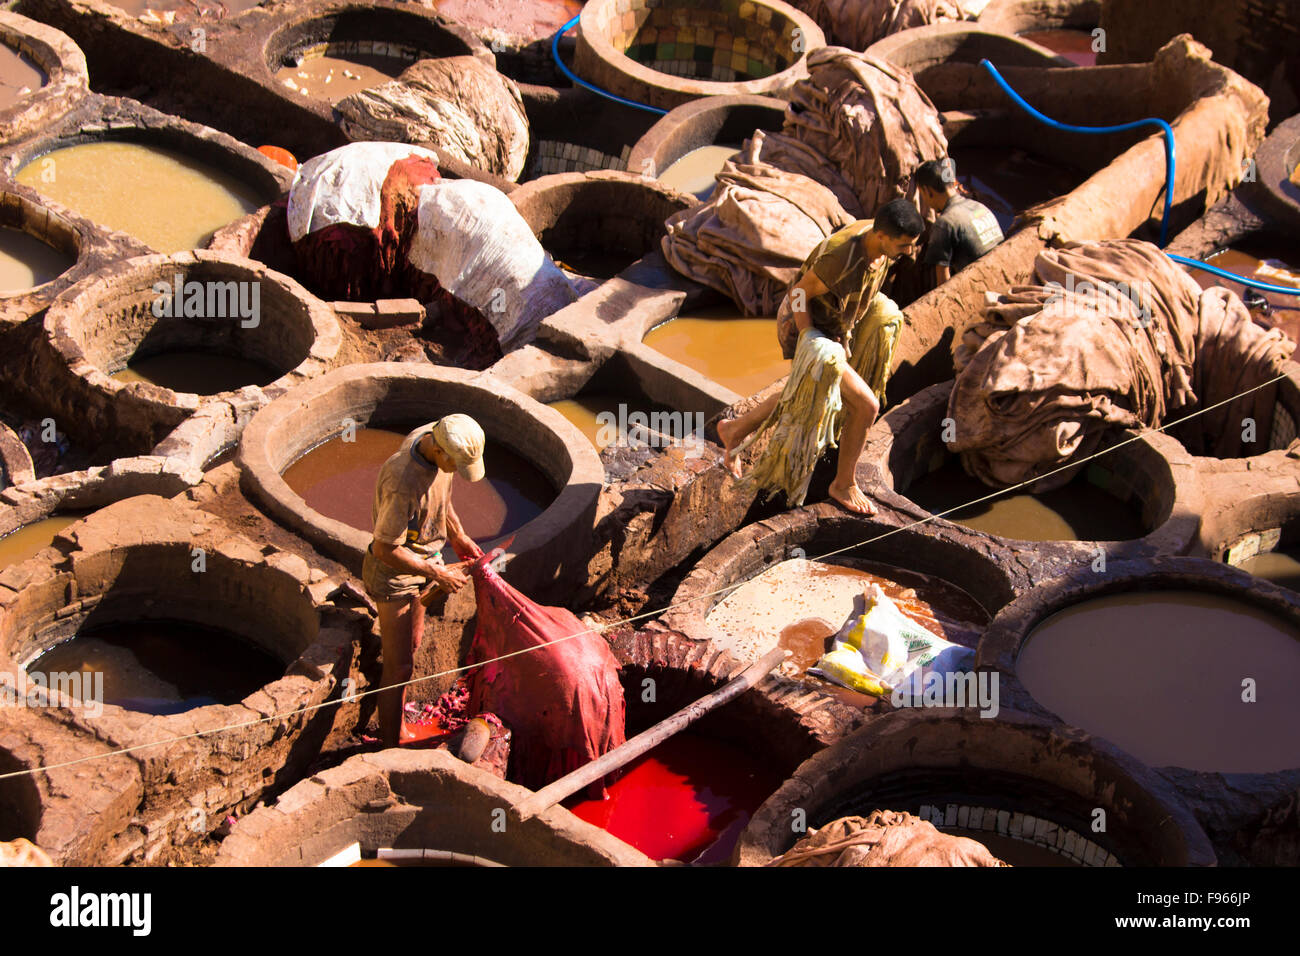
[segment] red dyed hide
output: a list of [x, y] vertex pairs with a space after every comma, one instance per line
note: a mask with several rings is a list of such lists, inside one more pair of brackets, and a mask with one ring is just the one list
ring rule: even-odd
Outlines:
[[[469, 713], [494, 712], [513, 733], [510, 779], [535, 790], [624, 743], [626, 708], [616, 660], [599, 633], [588, 633], [472, 670]], [[476, 634], [468, 656], [471, 663], [538, 646], [588, 629], [567, 609], [539, 606], [509, 585], [488, 564], [499, 552], [499, 548], [470, 565], [477, 599]]]

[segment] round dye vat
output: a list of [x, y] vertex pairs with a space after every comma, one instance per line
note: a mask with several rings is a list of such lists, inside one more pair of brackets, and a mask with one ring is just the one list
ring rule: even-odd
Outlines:
[[254, 191], [231, 174], [172, 150], [134, 142], [104, 141], [65, 147], [38, 157], [19, 170], [15, 179], [106, 228], [126, 232], [163, 254], [203, 247], [214, 231], [257, 209], [262, 203]]
[[790, 362], [782, 357], [778, 342], [775, 317], [744, 317], [733, 304], [683, 314], [651, 330], [644, 338], [644, 344], [693, 369], [708, 378], [742, 396], [749, 396], [787, 375], [790, 370]]
[[349, 864], [349, 868], [392, 868], [417, 867], [480, 868], [476, 863], [450, 858], [428, 857], [393, 857], [377, 858], [363, 858]]
[[51, 516], [24, 526], [0, 538], [0, 570], [23, 562], [50, 545], [57, 534], [66, 527], [81, 518], [81, 514]]
[[950, 148], [950, 155], [956, 164], [958, 181], [972, 197], [987, 206], [997, 219], [1004, 233], [1008, 233], [1016, 215], [1032, 206], [1067, 194], [1084, 181], [1087, 176], [1056, 163], [1049, 163], [1019, 149], [1005, 149], [990, 147], [957, 147]]
[[[1019, 540], [1036, 541], [1076, 540], [1095, 541], [1131, 540], [1143, 537], [1148, 531], [1135, 507], [1092, 485], [1081, 475], [1065, 486], [1039, 495], [1023, 490], [945, 514], [946, 520], [986, 533]], [[957, 458], [952, 457], [943, 467], [916, 480], [904, 491], [908, 498], [934, 515], [998, 493], [965, 472]]]
[[0, 293], [21, 292], [49, 282], [61, 275], [74, 264], [73, 258], [19, 229], [0, 227]]
[[584, 0], [530, 0], [526, 3], [519, 3], [514, 0], [435, 0], [433, 5], [437, 13], [476, 30], [487, 28], [503, 31], [511, 35], [549, 40], [557, 30], [575, 16], [581, 13]]
[[285, 66], [275, 72], [275, 80], [294, 94], [324, 100], [333, 105], [353, 93], [380, 85], [394, 79], [412, 63], [395, 57], [359, 53], [350, 55], [346, 58], [324, 55], [305, 58], [299, 66]]
[[1300, 592], [1300, 550], [1286, 550], [1260, 553], [1244, 560], [1236, 566], [1241, 570], [1283, 587]]
[[178, 392], [202, 395], [212, 395], [241, 388], [248, 385], [266, 386], [279, 377], [279, 373], [263, 364], [252, 360], [210, 352], [186, 351], [179, 350], [138, 358], [133, 358], [127, 367], [112, 374], [112, 379], [125, 383], [140, 382], [154, 385]]
[[[397, 450], [408, 433], [380, 428], [358, 428], [351, 443], [339, 435], [310, 450], [287, 468], [283, 474], [284, 481], [317, 512], [367, 532], [373, 530], [372, 509], [374, 487], [380, 468]], [[532, 464], [503, 445], [488, 440], [484, 454], [486, 477], [475, 484], [454, 476], [451, 499], [468, 535], [481, 544], [517, 529], [541, 513], [556, 496], [545, 476]]]
[[157, 715], [181, 713], [201, 706], [234, 704], [284, 675], [285, 665], [268, 653], [231, 634], [189, 622], [152, 620], [106, 624], [81, 631], [76, 637], [45, 652], [26, 666], [29, 672], [74, 672], [103, 675], [103, 703], [117, 705], [130, 710]]
[[46, 77], [42, 70], [26, 55], [6, 45], [0, 44], [0, 110], [6, 109], [17, 104], [23, 97], [44, 85]]
[[1039, 44], [1068, 59], [1076, 66], [1096, 66], [1098, 53], [1093, 48], [1094, 37], [1090, 31], [1066, 29], [1045, 29], [1022, 32], [1018, 35], [1026, 40]]
[[757, 807], [782, 784], [782, 779], [768, 766], [727, 745], [686, 731], [679, 733], [627, 765], [622, 776], [609, 785], [605, 800], [567, 800], [564, 805], [580, 818], [603, 829], [656, 860], [676, 860], [700, 864], [727, 862], [742, 831]]
[[[547, 405], [558, 411], [590, 440], [599, 452], [609, 445], [618, 443], [620, 437], [617, 433], [621, 405], [627, 408], [623, 419], [637, 412], [648, 417], [656, 413], [665, 413], [669, 411], [666, 407], [621, 394], [595, 392], [580, 394], [574, 398], [552, 402]], [[612, 424], [608, 425], [600, 421], [598, 417], [603, 414], [613, 415]], [[636, 426], [629, 425], [629, 432]]]
[[873, 584], [879, 585], [904, 613], [921, 626], [950, 641], [974, 648], [989, 614], [966, 592], [942, 579], [866, 561], [852, 561], [850, 567], [798, 558], [777, 563], [732, 591], [710, 611], [705, 620], [715, 636], [713, 646], [727, 651], [742, 661], [756, 660], [776, 645], [794, 652], [791, 660], [801, 673], [813, 664], [829, 649], [828, 640], [852, 617], [861, 614], [865, 608], [863, 592]]
[[[1232, 273], [1276, 285], [1300, 288], [1300, 268], [1291, 264], [1300, 262], [1300, 250], [1284, 249], [1285, 259], [1269, 257], [1264, 249], [1229, 248], [1207, 258], [1206, 262]], [[1267, 328], [1278, 328], [1300, 347], [1300, 296], [1258, 292], [1269, 302], [1270, 310], [1267, 315], [1257, 310], [1251, 310], [1255, 321]], [[1241, 298], [1246, 294], [1246, 286], [1191, 267], [1184, 267], [1203, 289], [1218, 285], [1228, 289]]]
[[727, 145], [707, 145], [686, 153], [661, 172], [658, 177], [661, 182], [682, 192], [690, 193], [702, 199], [707, 198], [715, 186], [717, 173], [721, 170], [726, 161], [737, 153], [739, 146]]
[[1041, 846], [987, 831], [958, 828], [940, 827], [941, 832], [954, 836], [971, 839], [982, 844], [998, 859], [1012, 866], [1021, 867], [1079, 867], [1079, 863]]
[[[1300, 723], [1300, 633], [1281, 619], [1233, 599], [1193, 591], [1156, 591], [1131, 593], [1088, 600], [1054, 614], [1032, 630], [1020, 651], [1015, 670], [1031, 696], [1067, 723], [1101, 736], [1153, 767], [1170, 766], [1221, 773], [1262, 773], [1300, 767], [1300, 737], [1292, 732]], [[1256, 700], [1244, 702], [1243, 680], [1254, 681]]]
[[547, 253], [559, 267], [578, 276], [599, 281], [605, 281], [615, 277], [640, 257], [635, 254], [620, 250], [611, 250], [595, 247], [556, 250], [546, 249]]
[[253, 8], [259, 5], [260, 0], [113, 0], [112, 5], [133, 16], [139, 17], [152, 11], [165, 21], [165, 15], [168, 11], [181, 12], [191, 15], [197, 12], [202, 16], [215, 19], [226, 18]]

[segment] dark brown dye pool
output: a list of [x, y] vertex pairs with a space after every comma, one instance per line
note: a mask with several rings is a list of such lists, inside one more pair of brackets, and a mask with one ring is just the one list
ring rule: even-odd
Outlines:
[[[345, 442], [342, 435], [332, 438], [298, 458], [282, 475], [287, 484], [315, 510], [324, 515], [367, 532], [373, 530], [372, 509], [375, 482], [382, 464], [395, 453], [409, 432], [380, 428], [357, 428], [352, 442]], [[555, 499], [555, 492], [545, 475], [530, 462], [502, 444], [488, 440], [484, 454], [486, 478], [474, 484], [455, 475], [451, 499], [468, 535], [481, 544], [512, 532], [539, 515]]]
[[263, 650], [227, 632], [185, 621], [150, 620], [102, 624], [79, 632], [74, 638], [54, 647], [28, 665], [28, 672], [102, 674], [104, 703], [154, 715], [173, 714], [204, 706], [234, 704], [284, 675], [286, 665]]
[[[1300, 288], [1300, 248], [1266, 248], [1256, 244], [1244, 243], [1237, 247], [1227, 249], [1207, 258], [1208, 263], [1235, 274], [1279, 286]], [[1269, 292], [1259, 292], [1269, 303], [1268, 315], [1259, 309], [1251, 309], [1256, 323], [1268, 328], [1278, 328], [1295, 343], [1300, 344], [1300, 296]], [[1207, 289], [1217, 285], [1229, 289], [1239, 297], [1245, 297], [1247, 286], [1216, 276], [1203, 270], [1185, 267], [1189, 273], [1202, 287]]]
[[1300, 767], [1300, 694], [1300, 631], [1282, 619], [1231, 598], [1194, 591], [1142, 591], [1091, 599], [1056, 613], [1033, 629], [1019, 653], [1016, 672], [1031, 696], [1066, 722], [1110, 741], [1151, 767], [1172, 766], [1219, 773], [1265, 773]]
[[[1089, 482], [1082, 475], [1063, 487], [1036, 496], [1025, 489], [946, 514], [946, 519], [976, 530], [1008, 538], [1032, 541], [1074, 540], [1099, 541], [1131, 540], [1143, 537], [1148, 532], [1135, 505], [1114, 497]], [[904, 492], [908, 498], [931, 513], [938, 514], [996, 493], [978, 479], [966, 473], [957, 457], [951, 456], [943, 467], [913, 482]]]
[[235, 390], [248, 385], [266, 386], [280, 377], [280, 373], [263, 363], [245, 358], [204, 351], [177, 350], [132, 359], [126, 367], [113, 373], [111, 378], [124, 383], [140, 382], [151, 384], [177, 392], [204, 395], [212, 395]]

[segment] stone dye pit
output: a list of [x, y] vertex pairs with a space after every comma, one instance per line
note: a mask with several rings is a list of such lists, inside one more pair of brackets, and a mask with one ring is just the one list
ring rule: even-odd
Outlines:
[[756, 0], [752, 3], [701, 5], [675, 0], [660, 3], [638, 0], [623, 5], [614, 0], [590, 0], [581, 12], [575, 71], [605, 89], [667, 110], [699, 95], [766, 94], [784, 90], [800, 77], [807, 54], [825, 44], [823, 33], [809, 17], [780, 0]]
[[8, 109], [18, 103], [26, 96], [44, 85], [46, 77], [39, 67], [28, 57], [21, 52], [6, 45], [0, 45], [0, 110]]
[[1090, 31], [1068, 29], [1042, 29], [1022, 32], [1019, 36], [1045, 47], [1070, 61], [1074, 66], [1096, 66], [1098, 53], [1094, 48], [1094, 37]]
[[[1292, 624], [1225, 596], [1175, 590], [1158, 592], [1134, 591], [1084, 601], [1057, 612], [1030, 631], [1017, 659], [1017, 675], [1037, 701], [1069, 723], [1105, 737], [1151, 766], [1177, 766], [1222, 773], [1261, 773], [1300, 767], [1300, 743], [1293, 735], [1276, 733], [1276, 728], [1296, 725], [1300, 712], [1287, 688], [1300, 678], [1300, 631]], [[1242, 680], [1253, 677], [1260, 683], [1259, 701], [1242, 702]]]
[[49, 546], [57, 534], [69, 525], [79, 519], [80, 515], [58, 515], [41, 519], [26, 525], [0, 537], [0, 572], [10, 566], [22, 563]]
[[[339, 435], [317, 446], [291, 464], [283, 474], [284, 480], [308, 505], [321, 514], [367, 532], [372, 530], [371, 507], [375, 482], [382, 464], [396, 451], [407, 434], [425, 422], [397, 426], [360, 428], [349, 434], [352, 439]], [[451, 502], [462, 517], [466, 533], [485, 545], [515, 531], [539, 515], [554, 499], [556, 493], [543, 473], [504, 444], [489, 440], [484, 453], [486, 476], [482, 482], [473, 483], [454, 476]]]
[[341, 331], [331, 310], [291, 279], [248, 261], [205, 252], [136, 258], [120, 265], [112, 276], [92, 275], [61, 294], [44, 319], [43, 357], [55, 380], [62, 382], [67, 417], [92, 441], [111, 436], [144, 452], [198, 408], [207, 397], [251, 386], [263, 388], [271, 395], [323, 372], [340, 347]]
[[228, 172], [166, 147], [146, 143], [109, 141], [84, 143], [52, 150], [32, 160], [17, 172], [17, 181], [106, 228], [130, 234], [158, 252], [168, 253], [203, 247], [216, 230], [259, 207], [264, 199], [257, 189]]
[[777, 338], [775, 317], [746, 317], [733, 304], [688, 311], [649, 331], [643, 340], [645, 345], [690, 368], [739, 395], [751, 395], [789, 374], [790, 362], [783, 359]]
[[[1257, 242], [1222, 250], [1207, 258], [1206, 262], [1236, 275], [1275, 285], [1300, 289], [1300, 249], [1295, 249], [1284, 243]], [[1256, 322], [1268, 328], [1278, 328], [1294, 342], [1300, 343], [1300, 296], [1269, 292], [1255, 291], [1253, 295], [1268, 302], [1267, 310], [1256, 305], [1258, 298], [1247, 303]], [[1204, 271], [1189, 268], [1189, 273], [1204, 288], [1219, 286], [1229, 289], [1239, 297], [1246, 297], [1247, 286]]]
[[[789, 827], [790, 811], [797, 806], [806, 811], [809, 830], [846, 815], [865, 816], [877, 809], [905, 811], [932, 822], [940, 831], [976, 839], [1011, 865], [1166, 866], [1213, 865], [1216, 859], [1204, 831], [1168, 783], [1105, 741], [1054, 729], [1028, 715], [1005, 711], [992, 721], [960, 711], [903, 712], [888, 715], [835, 743], [801, 765], [788, 782], [762, 806], [742, 835], [737, 855], [740, 865], [761, 866], [792, 847], [798, 836]], [[1106, 810], [1106, 833], [1098, 834], [1090, 824], [1098, 807]]]

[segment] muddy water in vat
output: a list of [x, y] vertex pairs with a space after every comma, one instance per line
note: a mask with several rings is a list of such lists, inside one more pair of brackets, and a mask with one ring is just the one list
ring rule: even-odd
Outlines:
[[4, 44], [0, 44], [0, 110], [5, 110], [17, 104], [30, 93], [39, 89], [46, 82], [46, 77], [42, 70], [26, 55]]
[[[283, 472], [285, 482], [317, 512], [367, 532], [373, 530], [372, 505], [375, 482], [382, 464], [395, 452], [409, 432], [378, 428], [357, 428], [354, 442], [345, 442], [338, 435], [303, 455]], [[555, 491], [541, 470], [506, 447], [489, 439], [484, 454], [486, 478], [474, 484], [455, 475], [451, 499], [468, 535], [481, 544], [499, 536], [510, 533], [540, 514], [555, 497]]]
[[292, 94], [323, 100], [333, 104], [356, 92], [386, 83], [395, 78], [413, 63], [395, 56], [359, 54], [349, 54], [346, 58], [326, 55], [307, 58], [298, 66], [285, 66], [275, 71], [275, 79]]
[[[1279, 248], [1267, 248], [1247, 243], [1239, 247], [1227, 249], [1207, 258], [1206, 262], [1234, 274], [1279, 286], [1300, 288], [1300, 250], [1284, 244]], [[1269, 292], [1260, 292], [1269, 303], [1270, 309], [1268, 315], [1259, 310], [1251, 310], [1256, 323], [1268, 328], [1278, 328], [1300, 347], [1300, 296]], [[1246, 286], [1201, 270], [1185, 266], [1186, 271], [1205, 289], [1218, 285], [1229, 289], [1239, 297], [1245, 296]]]
[[258, 208], [263, 202], [254, 190], [231, 174], [170, 149], [125, 141], [101, 141], [60, 148], [35, 159], [19, 170], [15, 179], [100, 225], [132, 235], [160, 253], [171, 253], [205, 246], [214, 231]]
[[780, 786], [784, 779], [769, 763], [756, 760], [733, 746], [685, 730], [628, 764], [624, 774], [608, 786], [605, 800], [569, 799], [564, 805], [582, 819], [609, 832], [654, 859], [701, 863], [722, 863], [729, 858], [741, 832], [758, 806]]
[[776, 332], [775, 317], [744, 317], [736, 306], [726, 305], [683, 314], [651, 330], [643, 340], [646, 345], [691, 368], [742, 396], [749, 396], [787, 375], [790, 369], [790, 362], [782, 358]]
[[[829, 638], [841, 630], [845, 623], [864, 610], [863, 591], [875, 583], [915, 622], [949, 641], [974, 648], [989, 615], [972, 597], [956, 586], [935, 577], [867, 561], [844, 559], [847, 566], [795, 558], [774, 565], [730, 592], [705, 617], [714, 646], [744, 661], [755, 660], [777, 645], [793, 652], [792, 662], [801, 674], [829, 649]], [[871, 700], [850, 691], [850, 702], [862, 704]]]
[[1024, 39], [1039, 44], [1068, 59], [1076, 66], [1096, 66], [1098, 53], [1093, 48], [1094, 39], [1090, 31], [1067, 29], [1046, 29], [1023, 32], [1018, 35]]
[[[1106, 493], [1080, 476], [1065, 486], [1039, 495], [1023, 490], [952, 512], [946, 519], [973, 529], [1004, 537], [1032, 541], [1075, 540], [1105, 541], [1137, 539], [1148, 533], [1135, 502], [1125, 502]], [[998, 492], [965, 472], [957, 458], [953, 456], [939, 469], [913, 482], [904, 492], [908, 498], [933, 514], [938, 514]]]
[[73, 258], [21, 230], [0, 226], [0, 294], [24, 291], [51, 281], [75, 264]]
[[207, 352], [177, 350], [131, 360], [128, 366], [112, 374], [111, 378], [124, 383], [143, 382], [178, 392], [205, 395], [212, 395], [241, 388], [247, 385], [265, 386], [278, 378], [280, 373], [259, 362], [239, 357]]
[[79, 519], [83, 514], [73, 514], [48, 517], [24, 526], [0, 538], [0, 571], [11, 565], [22, 563], [50, 545], [56, 535], [66, 527]]
[[977, 146], [953, 146], [949, 152], [956, 164], [958, 181], [972, 197], [986, 205], [997, 219], [1004, 233], [1008, 233], [1016, 215], [1032, 206], [1067, 194], [1087, 178], [1086, 174], [1055, 163], [1049, 163], [1020, 149]]
[[[621, 437], [617, 433], [621, 406], [626, 406], [625, 418], [635, 413], [641, 413], [647, 417], [656, 412], [661, 413], [669, 411], [666, 407], [622, 393], [594, 392], [581, 394], [573, 398], [551, 402], [547, 405], [558, 411], [587, 437], [599, 452], [610, 444], [617, 443]], [[613, 416], [612, 424], [608, 418], [602, 422], [599, 416], [604, 414]], [[629, 432], [636, 428], [635, 424], [628, 424]]]
[[1300, 549], [1290, 549], [1283, 551], [1276, 551], [1260, 553], [1244, 560], [1237, 565], [1239, 569], [1280, 586], [1293, 590], [1300, 591]]
[[103, 673], [103, 702], [150, 714], [172, 714], [214, 704], [232, 705], [284, 675], [285, 664], [259, 648], [226, 632], [188, 622], [152, 620], [106, 624], [83, 630], [74, 638], [49, 650], [28, 665], [28, 671], [45, 673], [60, 672]]
[[[1149, 591], [1090, 599], [1058, 612], [1035, 627], [1020, 650], [1016, 666], [1018, 676], [1035, 700], [1071, 725], [1107, 739], [1151, 767], [1174, 766], [1210, 772], [1235, 773], [1269, 772], [1300, 767], [1300, 694], [1300, 632], [1284, 620], [1228, 597], [1193, 591]], [[1252, 680], [1255, 700], [1243, 701], [1243, 681]]]
[[703, 199], [711, 193], [716, 183], [716, 176], [727, 160], [737, 153], [739, 146], [731, 145], [706, 145], [686, 153], [664, 169], [658, 177], [662, 183], [680, 191], [691, 194]]

